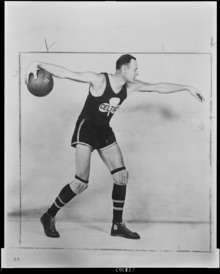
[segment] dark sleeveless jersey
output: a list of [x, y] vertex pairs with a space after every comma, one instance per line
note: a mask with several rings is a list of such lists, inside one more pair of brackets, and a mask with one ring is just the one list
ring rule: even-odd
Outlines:
[[92, 95], [90, 91], [87, 97], [82, 111], [80, 115], [80, 118], [85, 118], [83, 119], [89, 120], [93, 123], [97, 125], [108, 125], [111, 119], [115, 112], [126, 98], [127, 96], [127, 91], [126, 84], [123, 85], [119, 93], [116, 94], [112, 89], [109, 80], [108, 74], [104, 72], [104, 74], [106, 78], [106, 87], [103, 94], [100, 96], [96, 97]]

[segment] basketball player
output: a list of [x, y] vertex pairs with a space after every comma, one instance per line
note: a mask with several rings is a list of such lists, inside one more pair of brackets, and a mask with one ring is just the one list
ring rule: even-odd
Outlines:
[[127, 184], [128, 182], [128, 172], [124, 163], [123, 156], [113, 131], [109, 124], [112, 117], [116, 111], [129, 94], [136, 92], [155, 92], [164, 94], [183, 91], [188, 92], [201, 102], [204, 100], [201, 94], [194, 88], [190, 86], [168, 83], [159, 83], [153, 84], [137, 80], [138, 68], [136, 58], [128, 54], [120, 56], [116, 63], [116, 74], [88, 72], [74, 72], [59, 66], [35, 61], [29, 70], [27, 76], [31, 71], [36, 79], [37, 71], [40, 67], [49, 72], [55, 77], [89, 84], [89, 92], [84, 106], [81, 113], [78, 118], [72, 138], [71, 145], [76, 149], [75, 152], [76, 165], [75, 170], [75, 177], [71, 183], [65, 185], [55, 199], [53, 204], [49, 208], [41, 217], [41, 222], [43, 226], [45, 234], [49, 237], [60, 237], [59, 233], [56, 229], [55, 224], [55, 216], [62, 207], [75, 197], [87, 189], [89, 184], [90, 165], [91, 153], [96, 149], [107, 167], [112, 176], [113, 182], [112, 198], [113, 204], [113, 214], [112, 225], [110, 234], [113, 236], [119, 236], [131, 239], [139, 239], [141, 235], [128, 229], [123, 221], [123, 210], [125, 202]]

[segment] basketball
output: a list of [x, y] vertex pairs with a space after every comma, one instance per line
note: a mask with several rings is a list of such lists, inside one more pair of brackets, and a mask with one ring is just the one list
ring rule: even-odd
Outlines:
[[30, 73], [28, 78], [27, 87], [30, 93], [35, 96], [40, 97], [46, 96], [47, 95], [52, 91], [54, 84], [53, 78], [51, 74], [48, 72], [42, 69], [39, 69], [37, 72], [37, 77], [35, 80], [33, 73]]

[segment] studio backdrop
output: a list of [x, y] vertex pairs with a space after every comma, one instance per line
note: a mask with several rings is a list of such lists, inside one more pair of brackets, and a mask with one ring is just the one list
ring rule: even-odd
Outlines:
[[[211, 58], [209, 54], [183, 54], [137, 53], [132, 53], [137, 59], [139, 71], [138, 79], [152, 83], [161, 82], [171, 82], [196, 86], [201, 90], [205, 98], [205, 103], [201, 104], [185, 91], [172, 94], [142, 93], [137, 93], [130, 96], [116, 113], [112, 120], [111, 125], [115, 132], [117, 140], [122, 150], [125, 162], [130, 174], [124, 216], [127, 221], [144, 222], [158, 221], [169, 222], [210, 222], [211, 193], [211, 130], [210, 116], [211, 84]], [[25, 70], [30, 63], [36, 60], [60, 65], [75, 71], [89, 71], [114, 73], [116, 61], [120, 53], [73, 53], [69, 52], [57, 53], [26, 53], [19, 53], [19, 109], [19, 131], [17, 137], [17, 144], [19, 148], [19, 154], [16, 172], [7, 175], [7, 190], [9, 198], [7, 206], [8, 214], [35, 217], [42, 213], [51, 203], [62, 187], [73, 179], [75, 174], [75, 149], [70, 146], [75, 123], [85, 101], [88, 91], [88, 84], [54, 78], [54, 88], [48, 96], [40, 98], [32, 95], [28, 90], [24, 82]], [[96, 151], [92, 155], [91, 170], [88, 189], [67, 205], [65, 209], [58, 216], [70, 221], [80, 220], [111, 221], [112, 215], [112, 203], [111, 199], [112, 183], [112, 177]]]

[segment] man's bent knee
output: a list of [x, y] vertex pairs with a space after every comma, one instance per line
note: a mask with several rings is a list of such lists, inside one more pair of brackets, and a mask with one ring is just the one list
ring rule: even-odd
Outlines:
[[124, 166], [119, 168], [118, 168], [111, 171], [111, 175], [112, 173], [114, 183], [120, 185], [127, 185], [128, 181], [128, 172]]
[[76, 175], [75, 178], [75, 180], [74, 181], [70, 183], [70, 186], [73, 192], [77, 194], [79, 194], [88, 188], [88, 181], [85, 180]]

